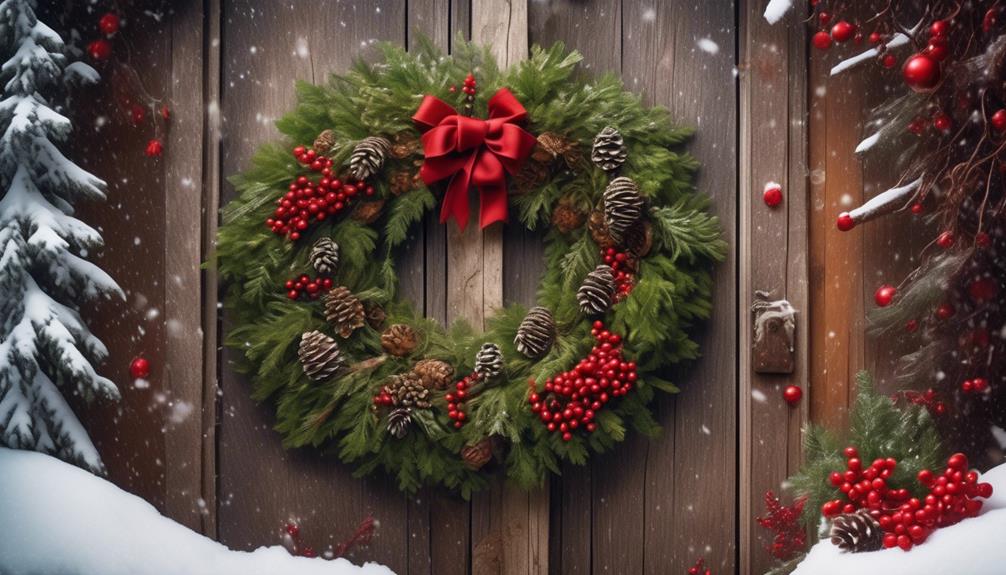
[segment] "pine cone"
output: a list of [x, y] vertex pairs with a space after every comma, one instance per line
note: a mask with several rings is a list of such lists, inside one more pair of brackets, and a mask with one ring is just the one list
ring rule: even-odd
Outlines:
[[648, 221], [641, 220], [624, 232], [623, 237], [623, 242], [626, 248], [637, 258], [641, 258], [647, 255], [652, 248], [653, 242], [653, 232], [651, 223]]
[[608, 229], [605, 219], [603, 211], [599, 209], [596, 209], [591, 212], [588, 222], [588, 229], [594, 241], [601, 249], [605, 249], [616, 246], [618, 243], [612, 236]]
[[313, 245], [310, 252], [309, 257], [312, 266], [319, 274], [326, 275], [331, 275], [336, 271], [340, 257], [340, 250], [338, 245], [334, 240], [329, 237], [320, 237]]
[[313, 148], [319, 155], [324, 155], [333, 150], [336, 145], [336, 139], [334, 133], [331, 129], [326, 129], [319, 134], [314, 141]]
[[552, 212], [551, 222], [561, 233], [566, 234], [581, 227], [584, 223], [586, 219], [586, 215], [583, 211], [579, 210], [569, 201], [564, 198], [560, 200]]
[[603, 195], [604, 214], [605, 222], [612, 237], [620, 243], [623, 239], [623, 234], [641, 218], [644, 201], [635, 182], [626, 177], [619, 177], [612, 180], [607, 187]]
[[544, 355], [552, 346], [555, 334], [555, 323], [551, 312], [546, 307], [538, 306], [530, 310], [522, 321], [517, 331], [514, 342], [518, 351], [531, 359]]
[[402, 374], [392, 375], [385, 387], [392, 399], [393, 405], [400, 407], [427, 409], [431, 406], [430, 399], [430, 391], [426, 388], [418, 375], [412, 372]]
[[474, 371], [487, 380], [497, 376], [503, 371], [503, 355], [501, 350], [497, 344], [488, 342], [482, 345], [478, 353], [476, 354]]
[[347, 365], [336, 341], [330, 337], [318, 331], [303, 333], [298, 351], [298, 356], [305, 374], [310, 378], [317, 381], [327, 381], [339, 373]]
[[591, 157], [592, 162], [606, 171], [612, 171], [618, 168], [625, 162], [627, 154], [627, 149], [620, 133], [614, 128], [609, 126], [604, 128], [594, 139]]
[[407, 408], [396, 408], [390, 412], [388, 416], [387, 429], [392, 436], [398, 439], [402, 439], [407, 434], [412, 423], [411, 409]]
[[568, 167], [572, 168], [578, 161], [579, 157], [579, 146], [577, 142], [560, 135], [553, 132], [544, 132], [537, 137], [537, 143], [532, 153], [531, 158], [536, 161], [547, 164], [553, 162], [559, 157], [563, 158]]
[[383, 349], [389, 354], [401, 357], [407, 356], [414, 350], [417, 345], [417, 337], [415, 331], [409, 326], [405, 324], [393, 324], [381, 335], [381, 344]]
[[387, 315], [383, 307], [377, 304], [371, 304], [366, 311], [366, 320], [369, 326], [376, 330], [381, 328], [386, 320]]
[[358, 143], [350, 157], [349, 164], [349, 173], [352, 178], [361, 181], [367, 179], [381, 169], [389, 152], [391, 144], [388, 139], [378, 136], [371, 136], [365, 138]]
[[393, 172], [389, 179], [390, 190], [393, 195], [399, 196], [413, 190], [416, 186], [416, 182], [414, 178], [414, 174], [407, 170]]
[[488, 438], [485, 438], [474, 444], [466, 446], [461, 450], [461, 456], [465, 464], [469, 469], [476, 470], [480, 469], [491, 460], [493, 455], [491, 442]]
[[324, 299], [325, 316], [327, 321], [336, 329], [341, 337], [347, 338], [358, 328], [364, 326], [365, 314], [363, 303], [345, 286], [338, 286], [326, 293]]
[[351, 215], [353, 219], [369, 225], [378, 219], [385, 205], [385, 200], [377, 200], [375, 201], [367, 201], [359, 203], [354, 209]]
[[452, 366], [446, 362], [435, 359], [423, 359], [416, 364], [412, 371], [422, 380], [424, 386], [428, 388], [443, 390], [448, 387], [454, 374], [454, 370]]
[[867, 510], [861, 509], [854, 513], [840, 515], [833, 520], [830, 533], [831, 542], [843, 551], [854, 553], [879, 550], [882, 546], [883, 534], [878, 521], [871, 516]]
[[517, 195], [525, 194], [533, 191], [540, 187], [548, 178], [549, 172], [547, 165], [532, 159], [525, 162], [523, 166], [513, 176], [514, 185], [512, 189], [513, 193]]
[[415, 153], [419, 148], [419, 141], [414, 132], [408, 131], [404, 131], [396, 134], [394, 138], [394, 142], [390, 148], [390, 155], [397, 159], [403, 159]]
[[616, 287], [612, 268], [607, 265], [601, 264], [587, 275], [577, 293], [577, 298], [581, 311], [587, 315], [595, 315], [605, 313], [612, 304]]

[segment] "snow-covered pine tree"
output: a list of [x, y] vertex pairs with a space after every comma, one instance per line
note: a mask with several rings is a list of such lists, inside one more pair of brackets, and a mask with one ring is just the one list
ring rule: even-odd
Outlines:
[[124, 296], [111, 276], [83, 258], [103, 244], [98, 232], [72, 216], [76, 201], [104, 199], [105, 183], [66, 158], [54, 143], [67, 139], [72, 123], [48, 103], [72, 84], [97, 81], [97, 72], [82, 62], [68, 62], [62, 38], [36, 17], [34, 0], [0, 0], [0, 46], [2, 98], [0, 102], [0, 445], [46, 452], [98, 473], [105, 469], [93, 444], [62, 393], [90, 400], [95, 397], [119, 398], [115, 383], [97, 374], [93, 365], [107, 357], [107, 349], [90, 331], [78, 313], [81, 304], [100, 296]]

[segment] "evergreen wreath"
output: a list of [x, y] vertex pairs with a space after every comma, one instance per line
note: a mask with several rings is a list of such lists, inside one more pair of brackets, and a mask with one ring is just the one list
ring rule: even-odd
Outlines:
[[[522, 487], [540, 485], [549, 472], [559, 473], [562, 460], [584, 464], [590, 452], [603, 452], [625, 438], [627, 426], [649, 435], [660, 429], [647, 406], [656, 392], [678, 392], [665, 377], [668, 366], [697, 357], [698, 347], [687, 331], [711, 313], [711, 263], [724, 257], [726, 246], [706, 198], [692, 188], [697, 162], [679, 149], [692, 132], [672, 125], [666, 109], [645, 107], [611, 74], [589, 82], [574, 75], [582, 56], [559, 45], [533, 49], [530, 59], [502, 72], [486, 49], [462, 42], [450, 57], [423, 41], [417, 51], [381, 44], [378, 63], [357, 62], [347, 75], [334, 75], [327, 85], [298, 84], [298, 107], [276, 123], [288, 144], [262, 146], [248, 171], [231, 179], [241, 194], [225, 208], [215, 258], [226, 287], [225, 304], [234, 322], [226, 343], [242, 352], [256, 401], [275, 400], [279, 430], [287, 447], [314, 446], [337, 450], [340, 459], [357, 465], [360, 477], [380, 468], [396, 475], [401, 489], [412, 492], [425, 484], [441, 484], [466, 496], [485, 485], [492, 460]], [[533, 310], [513, 305], [498, 311], [481, 334], [460, 322], [445, 329], [396, 298], [395, 252], [409, 245], [409, 233], [448, 186], [424, 184], [424, 146], [413, 116], [430, 95], [458, 108], [473, 120], [489, 117], [500, 91], [526, 108], [526, 158], [502, 158], [509, 178], [507, 202], [525, 228], [544, 231], [546, 268]], [[460, 91], [451, 83], [467, 75]]]

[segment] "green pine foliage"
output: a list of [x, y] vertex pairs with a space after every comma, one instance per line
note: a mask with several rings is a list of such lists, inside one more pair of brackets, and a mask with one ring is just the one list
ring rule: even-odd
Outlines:
[[[466, 496], [486, 485], [485, 474], [469, 470], [458, 455], [462, 448], [488, 436], [502, 437], [508, 445], [502, 463], [509, 477], [524, 487], [540, 485], [548, 473], [558, 473], [563, 460], [583, 465], [591, 452], [607, 451], [631, 430], [653, 435], [660, 429], [647, 406], [657, 391], [673, 394], [679, 390], [666, 379], [667, 367], [699, 356], [689, 331], [711, 313], [711, 265], [727, 252], [715, 217], [707, 213], [708, 201], [692, 187], [698, 163], [680, 149], [692, 132], [674, 126], [666, 110], [646, 107], [611, 74], [589, 82], [577, 73], [581, 56], [557, 44], [547, 49], [534, 47], [530, 59], [506, 71], [499, 70], [487, 50], [462, 42], [449, 58], [423, 40], [411, 53], [390, 44], [380, 45], [377, 62], [358, 61], [346, 75], [334, 75], [325, 85], [298, 84], [296, 109], [276, 123], [286, 142], [261, 147], [248, 170], [230, 179], [241, 195], [225, 207], [214, 261], [226, 285], [225, 302], [231, 327], [225, 343], [241, 352], [255, 400], [276, 402], [277, 428], [290, 448], [310, 446], [332, 451], [364, 475], [381, 469], [396, 476], [402, 490], [413, 491], [426, 484], [441, 484]], [[379, 220], [369, 226], [349, 218], [333, 218], [308, 229], [296, 244], [275, 235], [263, 224], [291, 180], [310, 173], [289, 154], [294, 145], [309, 145], [322, 130], [332, 129], [337, 143], [329, 154], [337, 168], [345, 165], [356, 142], [371, 135], [417, 134], [411, 119], [423, 96], [430, 93], [461, 109], [461, 94], [449, 92], [471, 70], [479, 80], [475, 116], [485, 117], [487, 98], [506, 85], [528, 110], [531, 133], [557, 132], [589, 151], [594, 135], [607, 125], [618, 127], [629, 147], [629, 160], [621, 172], [635, 180], [652, 205], [648, 215], [654, 227], [654, 249], [642, 260], [634, 293], [610, 311], [605, 324], [625, 336], [627, 356], [639, 363], [640, 380], [632, 394], [609, 403], [597, 416], [598, 430], [564, 443], [532, 417], [527, 400], [529, 378], [539, 381], [568, 369], [591, 348], [590, 321], [579, 312], [574, 293], [585, 275], [599, 263], [599, 249], [584, 227], [565, 235], [552, 228], [546, 232], [546, 268], [537, 301], [554, 312], [558, 338], [545, 357], [532, 361], [518, 354], [512, 342], [526, 309], [515, 305], [500, 311], [482, 335], [459, 323], [446, 329], [422, 317], [396, 297], [395, 254], [409, 246], [411, 234], [426, 213], [437, 208], [443, 188], [421, 188], [396, 196], [390, 193], [387, 174], [414, 168], [422, 153], [403, 159], [388, 158], [383, 173], [372, 178], [377, 198], [387, 202]], [[331, 236], [341, 247], [341, 263], [334, 279], [368, 304], [382, 304], [388, 313], [388, 323], [407, 323], [417, 330], [421, 343], [409, 357], [382, 357], [379, 331], [365, 325], [339, 344], [356, 366], [350, 374], [326, 382], [309, 381], [296, 359], [301, 333], [326, 329], [321, 302], [292, 302], [285, 298], [284, 281], [309, 271], [308, 248], [321, 236]], [[421, 358], [443, 359], [461, 375], [472, 372], [475, 353], [485, 340], [500, 344], [506, 359], [505, 374], [491, 385], [476, 386], [466, 408], [470, 420], [460, 431], [450, 425], [443, 395], [435, 395], [432, 410], [414, 412], [414, 424], [403, 440], [389, 436], [384, 413], [373, 408], [372, 399], [391, 375], [406, 372]], [[587, 211], [598, 204], [609, 177], [586, 161], [577, 169], [557, 169], [538, 190], [511, 198], [512, 224], [545, 229], [560, 197]]]
[[936, 428], [927, 410], [919, 405], [897, 406], [892, 398], [878, 393], [868, 373], [862, 372], [857, 375], [857, 397], [850, 413], [850, 426], [847, 434], [840, 438], [822, 427], [813, 425], [805, 434], [805, 463], [799, 473], [789, 479], [796, 495], [808, 497], [802, 519], [806, 527], [814, 529], [818, 526], [822, 506], [826, 501], [840, 498], [841, 492], [829, 482], [830, 472], [844, 472], [846, 463], [842, 450], [848, 446], [856, 447], [865, 467], [876, 459], [892, 457], [897, 460], [897, 468], [887, 484], [893, 488], [906, 488], [919, 498], [925, 496], [925, 490], [916, 480], [918, 472], [924, 469], [941, 469], [940, 462], [946, 460]]

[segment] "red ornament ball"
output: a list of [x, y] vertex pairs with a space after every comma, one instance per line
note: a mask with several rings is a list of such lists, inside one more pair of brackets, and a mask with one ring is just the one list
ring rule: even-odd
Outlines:
[[917, 53], [907, 59], [902, 69], [903, 80], [916, 92], [928, 92], [933, 90], [939, 83], [941, 79], [940, 65], [937, 60], [925, 54]]
[[106, 60], [111, 56], [112, 48], [111, 44], [108, 40], [102, 39], [98, 39], [89, 43], [87, 49], [88, 53], [92, 59], [100, 61]]
[[151, 139], [148, 143], [145, 150], [145, 154], [149, 157], [160, 157], [163, 153], [163, 144], [157, 139]]
[[897, 63], [897, 60], [893, 54], [887, 53], [881, 59], [881, 65], [885, 68], [889, 69], [894, 68]]
[[783, 198], [782, 190], [780, 185], [770, 181], [765, 187], [763, 193], [763, 200], [768, 207], [776, 207], [782, 202]]
[[948, 230], [941, 233], [938, 237], [936, 241], [937, 245], [942, 248], [947, 249], [953, 246], [955, 242], [955, 238], [954, 233]]
[[936, 317], [941, 320], [947, 320], [951, 318], [956, 314], [956, 310], [953, 305], [947, 303], [943, 303], [938, 306], [935, 312]]
[[802, 398], [803, 393], [801, 387], [794, 385], [788, 385], [783, 392], [783, 398], [791, 407], [798, 405]]
[[1006, 131], [1006, 109], [998, 109], [991, 117], [990, 122], [992, 126], [996, 131], [1001, 132]]
[[831, 30], [831, 38], [836, 42], [843, 43], [853, 38], [856, 32], [856, 26], [844, 20], [841, 20], [834, 25]]
[[891, 304], [897, 292], [896, 287], [886, 284], [880, 287], [876, 290], [874, 295], [875, 303], [880, 307], [885, 307]]
[[847, 212], [843, 212], [838, 216], [836, 224], [838, 229], [843, 232], [851, 230], [856, 226], [855, 222], [851, 215]]
[[913, 214], [918, 215], [922, 214], [925, 210], [924, 206], [920, 203], [917, 202], [912, 205], [910, 209]]
[[119, 31], [120, 25], [120, 18], [115, 12], [108, 12], [99, 19], [98, 26], [100, 31], [107, 36], [112, 35]]
[[130, 374], [133, 379], [145, 379], [149, 377], [150, 373], [150, 363], [146, 358], [140, 357], [135, 357], [130, 364], [129, 369]]
[[944, 113], [939, 113], [933, 120], [933, 125], [935, 129], [939, 131], [944, 133], [948, 132], [952, 129], [953, 125], [952, 119], [948, 115]]
[[815, 48], [822, 50], [827, 50], [831, 47], [832, 40], [831, 36], [827, 32], [823, 31], [818, 31], [812, 38], [812, 42]]

